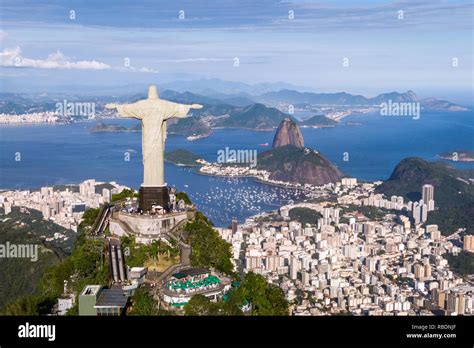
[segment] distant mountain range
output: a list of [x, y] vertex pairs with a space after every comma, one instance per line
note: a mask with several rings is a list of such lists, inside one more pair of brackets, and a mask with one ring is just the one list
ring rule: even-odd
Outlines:
[[[252, 98], [263, 103], [254, 103], [244, 107], [229, 103], [233, 100], [240, 104], [252, 101], [251, 97], [242, 94], [238, 97], [225, 96], [228, 103], [224, 102], [220, 99], [198, 95], [189, 92], [179, 93], [171, 91], [164, 91], [163, 96], [173, 101], [183, 103], [204, 103], [204, 108], [192, 114], [196, 116], [225, 116], [218, 119], [209, 119], [205, 122], [193, 121], [193, 126], [188, 130], [183, 126], [191, 121], [181, 120], [169, 128], [171, 132], [188, 136], [194, 134], [210, 134], [210, 128], [245, 128], [257, 130], [270, 130], [276, 127], [284, 118], [289, 118], [301, 126], [320, 127], [334, 126], [338, 122], [322, 115], [315, 115], [303, 121], [298, 121], [293, 117], [277, 109], [265, 104], [275, 105], [280, 103], [336, 106], [343, 107], [379, 107], [381, 103], [390, 101], [403, 103], [414, 102], [419, 102], [422, 108], [428, 109], [454, 111], [465, 111], [469, 109], [456, 104], [431, 98], [420, 100], [412, 90], [402, 93], [394, 92], [381, 94], [373, 98], [369, 98], [359, 95], [353, 95], [346, 93], [325, 93], [321, 94], [291, 90], [283, 90], [276, 92], [270, 92]], [[199, 123], [201, 128], [195, 126]]]
[[[193, 112], [193, 117], [181, 119], [171, 124], [168, 129], [171, 134], [178, 134], [186, 136], [194, 136], [207, 135], [211, 133], [213, 128], [241, 128], [264, 131], [270, 131], [277, 127], [283, 119], [290, 118], [296, 122], [299, 122], [291, 116], [273, 107], [268, 107], [259, 103], [255, 103], [244, 107], [239, 107], [226, 104], [214, 105], [204, 104], [204, 108]], [[173, 101], [178, 101], [174, 98]]]
[[278, 103], [297, 104], [324, 105], [339, 106], [380, 106], [381, 103], [390, 101], [395, 102], [420, 102], [422, 108], [431, 109], [437, 109], [457, 111], [464, 111], [469, 109], [464, 107], [447, 101], [439, 100], [433, 98], [419, 99], [415, 92], [410, 90], [404, 93], [394, 92], [384, 93], [372, 98], [368, 98], [361, 95], [353, 95], [345, 92], [335, 93], [323, 93], [301, 92], [293, 90], [282, 90], [275, 92], [270, 92], [260, 95], [256, 99], [262, 102], [272, 104]]
[[285, 89], [300, 90], [309, 90], [309, 87], [298, 86], [288, 83], [282, 82], [264, 83], [250, 84], [241, 82], [227, 81], [219, 79], [201, 79], [197, 80], [179, 80], [158, 85], [162, 90], [167, 89], [173, 90], [181, 92], [192, 91], [197, 94], [212, 96], [216, 94], [237, 95], [241, 94], [250, 95], [260, 95], [264, 93]]
[[[214, 96], [197, 94], [189, 91], [180, 92], [171, 90], [165, 90], [160, 93], [161, 98], [175, 102], [188, 104], [199, 103], [203, 105], [202, 109], [192, 111], [192, 117], [170, 121], [168, 129], [170, 133], [186, 136], [190, 140], [196, 139], [210, 135], [213, 128], [240, 128], [269, 131], [275, 129], [283, 119], [288, 118], [303, 127], [322, 127], [335, 126], [337, 121], [321, 115], [314, 115], [303, 121], [298, 120], [292, 116], [281, 111], [271, 105], [292, 104], [296, 105], [303, 104], [320, 107], [329, 106], [339, 110], [350, 110], [357, 107], [374, 108], [379, 106], [383, 102], [411, 102], [420, 101], [421, 108], [452, 111], [463, 111], [468, 109], [452, 103], [432, 98], [419, 100], [413, 91], [402, 93], [394, 92], [381, 94], [373, 98], [345, 93], [322, 93], [302, 92], [295, 90], [284, 89], [277, 91], [272, 91], [257, 95], [251, 95], [246, 92], [239, 92], [235, 94], [227, 94], [223, 92], [213, 92]], [[36, 112], [55, 111], [57, 102], [94, 102], [96, 116], [110, 117], [115, 113], [104, 109], [104, 105], [109, 102], [124, 103], [146, 98], [145, 92], [123, 97], [99, 97], [95, 96], [85, 97], [62, 95], [51, 96], [47, 94], [33, 95], [22, 95], [11, 93], [0, 93], [0, 113], [19, 114]], [[91, 131], [121, 131], [120, 127], [116, 126], [109, 127], [103, 125]], [[77, 121], [85, 117], [80, 115], [74, 117]], [[235, 83], [236, 88], [241, 84]], [[276, 87], [273, 83], [272, 88]]]
[[162, 95], [163, 98], [183, 103], [188, 102], [199, 102], [209, 105], [222, 105], [245, 106], [255, 103], [262, 103], [268, 105], [274, 105], [283, 103], [297, 105], [305, 104], [316, 106], [341, 106], [354, 107], [358, 106], [371, 107], [380, 106], [380, 104], [388, 101], [397, 102], [420, 102], [422, 108], [437, 110], [465, 111], [470, 109], [463, 106], [443, 100], [439, 100], [435, 98], [428, 98], [420, 99], [412, 90], [402, 93], [396, 92], [384, 93], [372, 98], [368, 98], [361, 95], [355, 95], [344, 92], [334, 93], [323, 93], [303, 92], [295, 90], [283, 89], [283, 90], [267, 92], [259, 95], [253, 95], [241, 92], [237, 94], [214, 93], [209, 95], [202, 95], [186, 91], [181, 93], [175, 91], [165, 90]]
[[[189, 104], [196, 103], [203, 104], [207, 106], [226, 105], [230, 104], [220, 99], [189, 92], [189, 91], [182, 92], [178, 92], [173, 90], [165, 90], [160, 94], [160, 98], [173, 101], [178, 103]], [[144, 93], [143, 98], [146, 97]]]
[[257, 103], [241, 108], [235, 108], [230, 114], [228, 118], [220, 119], [216, 124], [217, 127], [227, 127], [246, 128], [256, 130], [271, 130], [278, 126], [285, 118], [290, 118], [297, 122], [293, 117], [275, 108], [266, 106], [263, 104]]
[[[189, 92], [180, 92], [166, 90], [159, 94], [161, 98], [183, 104], [199, 103], [203, 105], [202, 109], [192, 111], [192, 117], [170, 121], [168, 129], [171, 134], [175, 134], [197, 138], [210, 135], [213, 128], [240, 128], [269, 131], [275, 129], [285, 117], [303, 127], [326, 127], [335, 126], [338, 122], [323, 115], [317, 115], [311, 116], [303, 121], [299, 121], [291, 115], [285, 113], [274, 107], [253, 101], [248, 97], [242, 95], [233, 98], [225, 95], [227, 103], [214, 97], [205, 96]], [[264, 95], [269, 103], [273, 101], [301, 103], [326, 103], [325, 105], [333, 104], [341, 106], [353, 105], [358, 106], [363, 104], [367, 107], [376, 105], [389, 100], [393, 102], [408, 102], [418, 100], [416, 94], [411, 91], [404, 93], [393, 92], [380, 95], [374, 98], [366, 98], [362, 96], [355, 96], [345, 93], [321, 94], [285, 90], [277, 92], [271, 92]], [[441, 107], [445, 110], [467, 110], [462, 107], [451, 103], [432, 99], [427, 99], [419, 102], [426, 107], [434, 108]], [[133, 101], [145, 98], [144, 94], [133, 95], [129, 100]], [[234, 105], [244, 103], [244, 101], [252, 103], [245, 106]], [[102, 101], [96, 109], [101, 111]], [[233, 99], [235, 104], [230, 104]], [[255, 97], [256, 100], [262, 97]]]
[[[295, 105], [306, 104], [316, 106], [324, 105], [353, 107], [358, 106], [379, 106], [383, 102], [419, 102], [423, 108], [429, 109], [459, 111], [469, 110], [465, 107], [447, 101], [430, 98], [421, 99], [411, 90], [404, 93], [394, 92], [384, 93], [372, 98], [359, 95], [355, 95], [344, 92], [332, 93], [317, 93], [300, 90], [304, 87], [298, 87], [283, 83], [261, 84], [254, 85], [210, 79], [211, 80], [185, 81], [160, 84], [160, 98], [182, 103], [201, 103], [208, 108], [215, 107], [221, 108], [242, 107], [257, 103], [261, 103], [270, 106], [280, 104], [290, 104]], [[100, 111], [106, 102], [132, 102], [146, 97], [145, 88], [143, 92], [132, 94], [116, 96], [110, 95], [98, 96], [94, 94], [87, 96], [77, 94], [59, 93], [50, 94], [46, 93], [29, 94], [7, 93], [0, 93], [0, 113], [17, 113], [54, 111], [56, 102], [61, 102], [65, 99], [69, 101], [96, 102], [96, 110]]]

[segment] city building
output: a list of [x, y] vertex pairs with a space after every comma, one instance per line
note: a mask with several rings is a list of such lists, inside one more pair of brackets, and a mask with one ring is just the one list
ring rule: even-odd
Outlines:
[[426, 184], [422, 186], [422, 199], [428, 207], [428, 211], [430, 211], [434, 210], [434, 186], [429, 184]]
[[82, 291], [79, 296], [79, 315], [84, 316], [97, 316], [97, 310], [95, 307], [95, 305], [99, 296], [102, 286], [98, 285], [86, 285]]
[[[320, 199], [318, 203], [301, 202], [288, 204], [280, 208], [278, 212], [270, 212], [259, 215], [260, 220], [250, 218], [238, 227], [235, 233], [225, 229], [217, 229], [222, 237], [232, 245], [235, 266], [246, 272], [254, 272], [263, 275], [267, 281], [280, 287], [283, 291], [287, 300], [292, 303], [290, 310], [292, 315], [331, 315], [350, 312], [354, 315], [429, 315], [441, 310], [447, 314], [467, 315], [473, 312], [474, 286], [468, 279], [462, 278], [451, 271], [445, 254], [456, 254], [460, 249], [454, 242], [455, 234], [448, 238], [443, 236], [437, 224], [422, 226], [427, 220], [430, 209], [423, 199], [417, 202], [404, 202], [403, 197], [393, 195], [388, 199], [382, 194], [375, 194], [374, 189], [380, 183], [365, 183], [350, 187], [342, 185], [318, 188], [319, 197], [328, 197], [327, 201]], [[289, 212], [296, 207], [302, 207], [313, 210], [322, 215], [317, 221], [304, 224], [289, 217]], [[378, 217], [356, 211], [359, 206], [372, 206], [377, 208]], [[425, 188], [425, 199], [433, 201], [433, 189]], [[464, 236], [464, 248], [472, 248], [472, 239]], [[409, 214], [415, 223], [410, 222]], [[349, 204], [352, 211], [347, 212]]]
[[120, 316], [125, 314], [128, 301], [128, 297], [124, 292], [120, 286], [113, 286], [109, 289], [104, 288], [100, 285], [86, 285], [79, 296], [79, 315], [84, 316]]
[[474, 235], [465, 235], [463, 241], [463, 250], [471, 252], [474, 252]]

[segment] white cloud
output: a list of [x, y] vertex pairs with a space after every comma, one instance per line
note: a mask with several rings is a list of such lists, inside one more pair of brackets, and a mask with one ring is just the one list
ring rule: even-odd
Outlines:
[[[144, 67], [139, 68], [131, 66], [127, 68], [114, 68], [107, 64], [93, 60], [72, 61], [69, 57], [65, 56], [62, 52], [57, 51], [48, 55], [47, 59], [31, 59], [22, 56], [21, 49], [19, 46], [12, 48], [7, 48], [0, 52], [0, 66], [7, 67], [33, 68], [42, 69], [65, 69], [88, 70], [98, 70], [115, 69], [123, 71], [128, 71], [146, 73], [158, 73], [158, 71], [150, 68]], [[0, 39], [2, 36], [0, 31], [0, 33]]]
[[101, 70], [110, 69], [111, 67], [107, 64], [93, 60], [89, 61], [85, 60], [81, 61], [73, 61], [69, 58], [59, 51], [48, 55], [47, 59], [32, 59], [21, 56], [21, 48], [17, 46], [18, 47], [4, 49], [0, 54], [0, 65], [6, 67], [23, 67], [45, 69], [67, 69], [90, 70]]
[[160, 72], [159, 71], [154, 69], [152, 69], [145, 67], [143, 67], [138, 70], [141, 72], [156, 73]]
[[190, 58], [180, 59], [160, 60], [156, 61], [159, 63], [183, 63], [202, 62], [215, 62], [226, 61], [230, 61], [230, 59], [216, 58], [208, 58], [205, 57], [201, 58]]
[[131, 66], [129, 67], [121, 70], [126, 71], [140, 72], [145, 73], [159, 73], [159, 71], [151, 68], [144, 67], [138, 68]]

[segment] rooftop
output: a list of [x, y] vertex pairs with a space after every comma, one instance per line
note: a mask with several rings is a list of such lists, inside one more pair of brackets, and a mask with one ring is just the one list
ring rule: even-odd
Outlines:
[[88, 285], [87, 284], [81, 293], [81, 296], [96, 296], [102, 287], [103, 286], [97, 285]]
[[209, 269], [201, 268], [192, 268], [188, 269], [185, 269], [172, 275], [176, 278], [179, 279], [189, 276], [194, 276], [203, 274], [210, 273], [210, 271]]
[[193, 290], [203, 290], [211, 287], [220, 285], [221, 281], [215, 276], [211, 275], [203, 279], [194, 282], [181, 280], [169, 281], [165, 286], [169, 289], [173, 291], [186, 290], [186, 289]]
[[120, 287], [114, 287], [110, 289], [104, 289], [101, 293], [96, 303], [95, 308], [100, 307], [119, 307], [121, 308], [125, 307], [128, 300], [128, 298]]

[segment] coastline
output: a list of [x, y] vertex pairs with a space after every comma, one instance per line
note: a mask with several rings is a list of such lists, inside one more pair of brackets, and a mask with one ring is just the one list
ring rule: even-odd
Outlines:
[[457, 160], [453, 160], [453, 158], [448, 156], [443, 156], [438, 154], [436, 157], [441, 159], [444, 160], [451, 162], [464, 162], [462, 163], [474, 162], [474, 158], [471, 157], [467, 158], [463, 158], [459, 157]]
[[203, 165], [197, 164], [187, 164], [171, 162], [171, 161], [165, 159], [164, 162], [167, 163], [180, 167], [200, 167]]
[[271, 132], [278, 128], [277, 127], [261, 129], [250, 128], [246, 127], [212, 127], [212, 129], [220, 130], [225, 129], [239, 129], [252, 131], [261, 132]]
[[44, 122], [46, 121], [38, 122], [0, 122], [0, 126], [20, 126], [43, 125], [59, 125], [78, 124], [83, 123], [100, 122], [105, 120], [114, 119], [123, 119], [125, 118], [117, 117], [104, 117], [106, 118], [100, 117], [102, 118], [84, 119], [77, 119], [79, 120], [72, 119], [64, 120], [60, 120], [53, 122]]
[[197, 170], [196, 173], [201, 175], [213, 177], [228, 178], [228, 179], [237, 178], [249, 178], [251, 179], [255, 182], [271, 186], [278, 187], [286, 189], [301, 190], [308, 190], [310, 189], [304, 187], [304, 185], [292, 183], [289, 182], [285, 184], [283, 183], [277, 183], [272, 181], [268, 181], [254, 175], [234, 175], [214, 174], [206, 173], [202, 172], [199, 170]]
[[[177, 135], [186, 137], [186, 140], [191, 141], [193, 141], [209, 137], [213, 134], [213, 130], [227, 130], [225, 129], [244, 130], [258, 132], [274, 132], [277, 127], [261, 129], [257, 129], [245, 127], [212, 127], [210, 132], [202, 135], [192, 136], [186, 136], [182, 134], [173, 132], [169, 134], [173, 135]], [[339, 125], [327, 125], [329, 126], [323, 125], [319, 125], [315, 126], [300, 126], [303, 128], [312, 128], [316, 129], [329, 128], [334, 128], [338, 126]]]
[[207, 133], [199, 135], [193, 136], [195, 135], [188, 136], [182, 135], [184, 134], [174, 133], [169, 133], [171, 134], [183, 136], [185, 136], [187, 141], [193, 141], [201, 139], [206, 138], [212, 135], [212, 128], [211, 131]]

